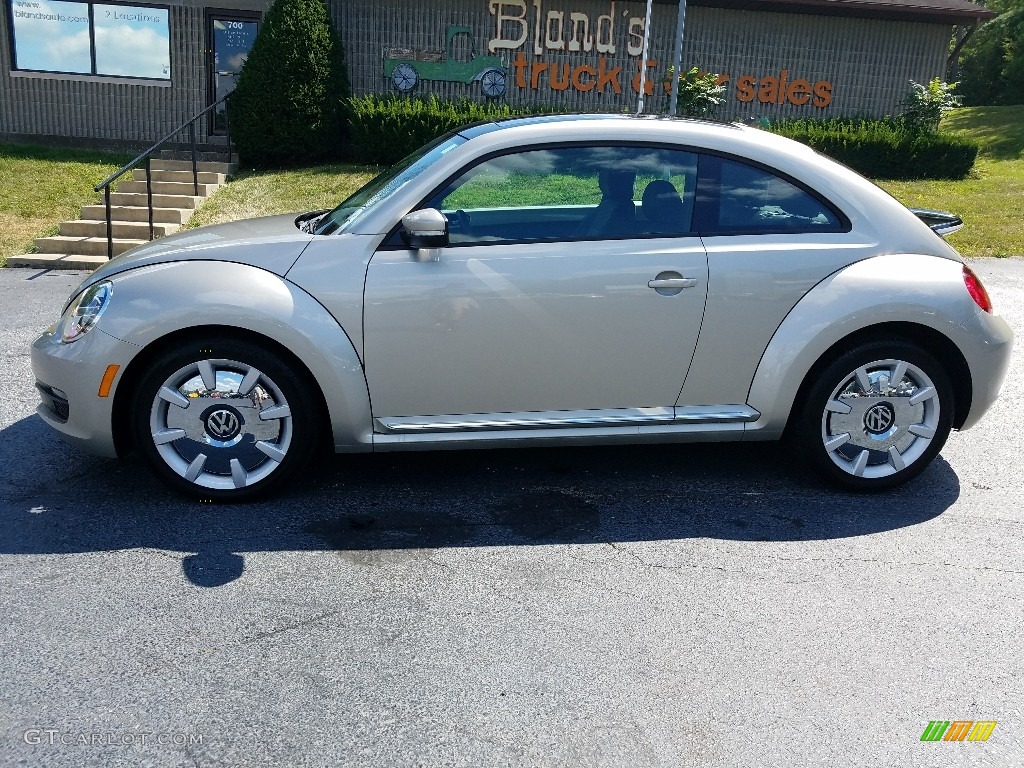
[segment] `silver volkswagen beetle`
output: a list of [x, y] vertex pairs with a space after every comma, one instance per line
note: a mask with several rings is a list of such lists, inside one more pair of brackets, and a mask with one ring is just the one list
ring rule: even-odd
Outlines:
[[840, 486], [858, 490], [887, 489], [914, 477], [936, 456], [951, 430], [976, 424], [999, 394], [1013, 338], [977, 277], [938, 233], [959, 227], [956, 217], [909, 210], [863, 177], [799, 144], [752, 128], [662, 118], [557, 115], [474, 124], [442, 137], [383, 173], [331, 211], [264, 218], [192, 230], [136, 248], [92, 273], [68, 301], [58, 324], [40, 336], [31, 349], [43, 420], [82, 449], [111, 458], [136, 448], [169, 486], [198, 498], [227, 501], [257, 497], [295, 475], [315, 451], [357, 452], [531, 445], [791, 439], [807, 464]]

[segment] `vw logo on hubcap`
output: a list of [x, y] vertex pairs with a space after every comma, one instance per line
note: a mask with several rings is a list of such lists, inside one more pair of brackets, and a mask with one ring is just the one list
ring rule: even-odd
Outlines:
[[214, 407], [203, 416], [205, 429], [208, 435], [215, 440], [223, 442], [230, 441], [240, 433], [242, 424], [239, 415], [232, 409], [224, 407]]
[[894, 424], [896, 419], [894, 410], [891, 404], [887, 402], [882, 402], [874, 405], [867, 410], [864, 416], [864, 426], [866, 431], [873, 435], [879, 435], [888, 432]]

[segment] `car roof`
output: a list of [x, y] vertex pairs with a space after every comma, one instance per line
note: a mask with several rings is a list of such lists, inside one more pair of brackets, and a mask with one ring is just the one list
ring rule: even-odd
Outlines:
[[601, 141], [616, 140], [688, 145], [764, 158], [770, 162], [770, 156], [799, 157], [804, 163], [817, 155], [810, 147], [777, 134], [736, 123], [726, 123], [703, 119], [650, 115], [585, 113], [568, 114], [559, 113], [503, 117], [464, 126], [453, 132], [476, 144], [484, 144], [495, 147], [523, 145], [548, 142]]
[[578, 125], [582, 122], [617, 124], [623, 128], [636, 126], [655, 121], [676, 126], [687, 125], [699, 125], [712, 126], [719, 129], [742, 129], [741, 125], [702, 119], [673, 117], [665, 115], [648, 115], [593, 113], [538, 113], [525, 115], [516, 115], [475, 122], [457, 129], [457, 133], [467, 138], [471, 138], [496, 131], [537, 126], [555, 127], [559, 124]]

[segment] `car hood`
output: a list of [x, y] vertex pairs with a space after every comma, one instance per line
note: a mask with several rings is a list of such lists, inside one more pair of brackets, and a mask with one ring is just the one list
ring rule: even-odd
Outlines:
[[294, 263], [313, 236], [298, 229], [295, 224], [296, 217], [302, 214], [285, 214], [244, 220], [183, 231], [136, 247], [120, 255], [98, 268], [86, 282], [91, 283], [127, 270], [158, 263], [187, 260], [208, 260], [227, 261], [255, 266], [283, 276]]

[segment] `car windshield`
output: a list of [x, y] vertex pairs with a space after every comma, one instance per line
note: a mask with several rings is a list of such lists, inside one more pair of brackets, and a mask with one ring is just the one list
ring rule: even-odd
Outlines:
[[443, 136], [406, 157], [370, 181], [338, 206], [320, 219], [313, 233], [319, 235], [326, 235], [341, 231], [355, 223], [360, 217], [361, 213], [369, 210], [379, 202], [393, 194], [420, 174], [448, 152], [467, 141], [463, 136], [452, 133]]

